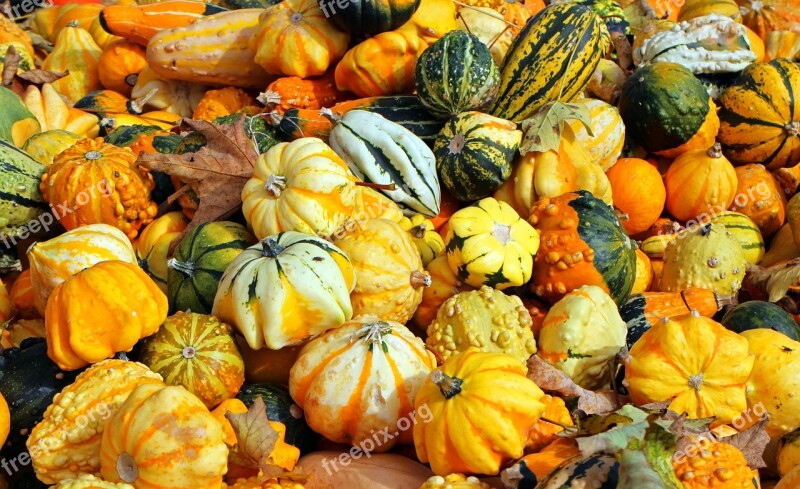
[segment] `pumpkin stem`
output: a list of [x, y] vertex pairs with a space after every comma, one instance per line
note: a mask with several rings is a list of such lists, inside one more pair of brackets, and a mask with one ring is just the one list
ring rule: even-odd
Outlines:
[[159, 89], [157, 86], [149, 91], [141, 97], [134, 100], [129, 103], [130, 109], [136, 114], [140, 114], [144, 111], [144, 107], [151, 98], [156, 95]]
[[355, 182], [355, 185], [358, 186], [376, 189], [377, 190], [382, 190], [393, 191], [397, 188], [395, 183], [386, 184], [382, 184], [370, 182], [362, 182], [358, 181], [360, 182]]
[[122, 453], [117, 457], [116, 464], [116, 470], [121, 480], [127, 483], [134, 483], [138, 478], [138, 466], [132, 456], [126, 453]]
[[511, 241], [511, 230], [510, 226], [503, 224], [495, 223], [492, 234], [495, 239], [502, 245], [506, 245], [507, 243]]
[[800, 136], [800, 122], [798, 121], [793, 121], [786, 124], [785, 129], [789, 135], [793, 137], [797, 137]]
[[691, 376], [688, 381], [690, 387], [692, 387], [696, 391], [700, 392], [699, 391], [702, 386], [703, 382], [703, 373], [698, 373], [698, 374]]
[[465, 146], [466, 142], [465, 136], [461, 134], [456, 134], [451, 139], [449, 143], [448, 148], [449, 154], [460, 154]]
[[722, 152], [720, 143], [715, 143], [712, 147], [708, 149], [707, 153], [708, 157], [716, 159], [722, 157]]
[[374, 321], [367, 324], [352, 334], [350, 340], [352, 342], [358, 339], [362, 340], [373, 345], [384, 345], [383, 335], [391, 334], [392, 330], [392, 326], [388, 322], [382, 321]]
[[262, 250], [263, 256], [271, 258], [275, 258], [281, 254], [285, 249], [286, 247], [280, 244], [271, 237], [269, 237], [261, 241], [262, 246]]
[[417, 270], [411, 271], [410, 279], [410, 283], [413, 288], [425, 287], [429, 287], [431, 284], [431, 277], [427, 274]]
[[427, 231], [427, 225], [424, 223], [421, 224], [412, 228], [411, 233], [415, 238], [420, 239], [424, 238], [425, 234]]
[[269, 194], [276, 198], [280, 196], [282, 192], [286, 187], [287, 183], [286, 176], [277, 175], [273, 174], [268, 177], [264, 188]]
[[167, 266], [186, 275], [191, 277], [194, 273], [195, 268], [195, 264], [190, 261], [182, 262], [173, 257], [167, 261]]
[[183, 359], [191, 359], [195, 357], [197, 353], [196, 348], [192, 346], [187, 346], [182, 349], [181, 355], [182, 354]]
[[135, 86], [138, 80], [139, 74], [137, 73], [131, 73], [124, 78], [125, 83], [131, 87]]
[[102, 153], [98, 151], [94, 150], [92, 150], [84, 154], [84, 157], [88, 160], [92, 161], [100, 159], [102, 157]]
[[319, 112], [319, 114], [327, 118], [334, 125], [339, 123], [342, 117], [334, 113], [328, 108], [321, 108]]
[[438, 369], [434, 369], [431, 374], [431, 381], [437, 385], [445, 399], [450, 399], [460, 393], [462, 389], [461, 387], [463, 382], [461, 378], [451, 377]]
[[257, 101], [265, 105], [279, 105], [281, 102], [281, 97], [280, 93], [274, 90], [268, 89], [267, 91], [259, 94], [257, 98]]

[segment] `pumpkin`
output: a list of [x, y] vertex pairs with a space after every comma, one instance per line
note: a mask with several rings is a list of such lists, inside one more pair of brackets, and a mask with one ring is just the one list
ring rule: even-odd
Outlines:
[[702, 82], [698, 79], [685, 67], [676, 63], [666, 62], [657, 62], [640, 67], [628, 78], [622, 88], [619, 103], [619, 112], [625, 124], [627, 133], [634, 142], [640, 145], [646, 150], [666, 157], [674, 158], [691, 149], [705, 150], [712, 146], [720, 124], [715, 105]]
[[[113, 482], [127, 482], [137, 487], [193, 487], [199, 489], [219, 488], [226, 470], [228, 450], [224, 442], [224, 435], [221, 424], [213, 417], [200, 400], [181, 387], [175, 386], [141, 385], [135, 389], [109, 420], [101, 441], [100, 465], [103, 479]], [[163, 460], [169, 460], [168, 470], [164, 467]]]
[[624, 303], [633, 287], [636, 261], [635, 248], [609, 206], [585, 191], [566, 193], [552, 199], [545, 197], [538, 200], [532, 209], [528, 220], [540, 234], [541, 247], [534, 259], [531, 288], [536, 294], [550, 303], [554, 303], [571, 291], [585, 285], [597, 285], [607, 292], [618, 305]]
[[374, 2], [355, 0], [342, 5], [331, 1], [321, 4], [320, 7], [327, 18], [331, 19], [337, 26], [350, 33], [372, 35], [398, 28], [410, 19], [420, 4], [420, 0], [392, 1]]
[[686, 233], [679, 233], [678, 238], [667, 243], [664, 259], [664, 266], [660, 283], [660, 290], [667, 292], [679, 291], [691, 287], [697, 287], [709, 289], [722, 296], [734, 296], [741, 287], [747, 263], [741, 244], [721, 223], [711, 223], [696, 226]]
[[703, 222], [706, 215], [715, 213], [728, 208], [733, 204], [738, 183], [737, 174], [733, 166], [722, 153], [720, 145], [716, 144], [709, 149], [691, 150], [680, 155], [673, 161], [664, 177], [666, 192], [666, 209], [672, 216], [681, 221]]
[[756, 300], [749, 300], [728, 309], [720, 321], [723, 326], [737, 333], [758, 328], [765, 328], [780, 332], [795, 341], [800, 341], [800, 327], [788, 312], [778, 305], [768, 302]]
[[[80, 373], [74, 381], [54, 397], [52, 403], [45, 412], [43, 420], [35, 426], [27, 440], [27, 445], [38, 479], [48, 484], [56, 484], [65, 480], [78, 478], [82, 474], [99, 475], [100, 467], [99, 463], [100, 443], [107, 421], [136, 387], [145, 384], [163, 385], [161, 376], [139, 363], [113, 359], [98, 362]], [[70, 433], [68, 437], [58, 435], [60, 433]]]
[[130, 351], [137, 341], [154, 333], [166, 317], [168, 305], [165, 295], [139, 267], [116, 259], [97, 263], [70, 277], [56, 287], [47, 302], [45, 321], [48, 356], [64, 370], [74, 370], [110, 357], [121, 351]]
[[55, 287], [73, 275], [99, 262], [110, 260], [117, 260], [132, 264], [137, 264], [135, 253], [129, 239], [118, 228], [105, 224], [90, 224], [73, 229], [44, 242], [33, 243], [26, 252], [30, 266], [30, 280], [35, 293], [34, 302], [39, 313], [43, 315], [49, 297]]
[[62, 30], [71, 24], [76, 23], [82, 28], [88, 30], [92, 23], [96, 19], [103, 9], [102, 5], [96, 3], [92, 4], [79, 2], [65, 2], [65, 5], [60, 6], [54, 22], [52, 36], [56, 40]]
[[217, 90], [210, 90], [205, 93], [198, 103], [193, 112], [192, 118], [198, 120], [203, 120], [207, 122], [213, 122], [217, 117], [227, 115], [238, 112], [247, 107], [255, 105], [256, 101], [242, 89], [234, 87], [227, 87]]
[[131, 97], [137, 99], [147, 96], [147, 105], [156, 109], [166, 111], [182, 117], [191, 117], [195, 108], [207, 90], [207, 87], [199, 84], [162, 78], [148, 66], [141, 71], [131, 92]]
[[760, 489], [758, 471], [750, 468], [744, 454], [733, 445], [724, 441], [713, 440], [699, 435], [689, 434], [687, 440], [690, 448], [686, 449], [686, 453], [677, 454], [670, 459], [675, 475], [681, 483], [684, 489], [701, 489], [715, 487], [751, 489]]
[[333, 117], [336, 122], [329, 135], [329, 143], [333, 149], [347, 164], [350, 169], [357, 177], [365, 182], [386, 185], [394, 184], [394, 189], [379, 190], [403, 208], [406, 215], [420, 213], [428, 217], [434, 217], [440, 210], [441, 193], [435, 169], [435, 158], [433, 153], [425, 143], [406, 128], [376, 113], [358, 109], [348, 111], [340, 118]]
[[135, 238], [140, 227], [152, 221], [157, 212], [157, 205], [150, 200], [150, 193], [154, 186], [153, 178], [147, 170], [135, 165], [136, 157], [129, 148], [119, 148], [104, 142], [102, 138], [82, 139], [60, 154], [42, 177], [40, 188], [46, 201], [57, 208], [56, 216], [60, 224], [69, 230], [85, 224], [101, 223], [110, 224], [120, 229], [131, 239]]
[[426, 344], [428, 348], [437, 353], [438, 358], [445, 360], [455, 353], [462, 352], [471, 347], [475, 347], [483, 351], [509, 354], [524, 362], [538, 350], [533, 336], [531, 316], [519, 297], [512, 295], [507, 295], [500, 291], [483, 285], [479, 290], [460, 292], [443, 302], [434, 320], [428, 325]]
[[255, 62], [269, 74], [306, 77], [323, 75], [333, 63], [337, 62], [345, 53], [350, 40], [350, 34], [338, 27], [327, 18], [319, 4], [313, 0], [289, 0], [264, 11], [259, 18], [260, 23], [250, 41], [251, 49], [255, 50]]
[[661, 321], [651, 327], [633, 346], [625, 362], [625, 385], [633, 402], [638, 405], [654, 402], [670, 401], [669, 409], [679, 413], [686, 412], [689, 418], [715, 417], [722, 423], [728, 423], [739, 416], [747, 407], [745, 384], [753, 369], [754, 357], [748, 351], [747, 340], [714, 321], [694, 313]]
[[30, 137], [41, 131], [41, 124], [33, 111], [29, 109], [21, 98], [15, 92], [3, 86], [0, 92], [0, 101], [5, 109], [4, 116], [0, 125], [0, 139], [10, 143], [17, 147], [21, 147]]
[[14, 281], [8, 292], [12, 307], [19, 317], [25, 319], [32, 319], [40, 316], [35, 305], [36, 297], [36, 293], [33, 287], [31, 276], [31, 269], [27, 268], [20, 273]]
[[[415, 399], [416, 409], [425, 406], [430, 414], [429, 422], [415, 424], [413, 436], [417, 457], [424, 463], [429, 463], [436, 474], [458, 473], [496, 475], [504, 464], [522, 456], [529, 428], [539, 419], [545, 407], [541, 400], [544, 395], [534, 382], [526, 378], [526, 365], [510, 355], [470, 349], [449, 357], [440, 368], [433, 370], [419, 390]], [[491, 426], [480, 423], [479, 419], [493, 419]]]
[[776, 171], [774, 176], [762, 164], [748, 164], [736, 168], [736, 172], [738, 184], [735, 198], [730, 209], [748, 216], [758, 227], [762, 235], [766, 238], [771, 237], [785, 222], [786, 199], [780, 187], [785, 185], [783, 169]]
[[352, 317], [353, 311], [349, 295], [355, 284], [354, 270], [347, 255], [337, 247], [319, 238], [294, 231], [288, 231], [264, 239], [261, 243], [248, 248], [232, 261], [222, 275], [214, 301], [213, 313], [236, 327], [252, 349], [266, 347], [275, 350], [300, 343], [329, 329], [337, 327]]
[[34, 135], [27, 139], [22, 149], [37, 161], [47, 166], [52, 164], [56, 156], [76, 143], [81, 137], [71, 132], [58, 129], [53, 129]]
[[779, 474], [782, 477], [792, 471], [794, 467], [800, 465], [800, 452], [798, 452], [798, 441], [800, 441], [800, 429], [796, 429], [784, 435], [779, 440], [777, 450], [777, 466]]
[[104, 481], [90, 474], [83, 474], [76, 478], [65, 480], [52, 487], [59, 489], [134, 489], [134, 486], [126, 483], [115, 483]]
[[634, 235], [644, 232], [654, 224], [662, 214], [667, 197], [667, 192], [661, 175], [657, 167], [644, 160], [637, 158], [619, 158], [614, 165], [606, 171], [612, 191], [614, 206], [625, 214], [625, 218], [621, 219], [620, 223], [629, 235]]
[[[770, 171], [800, 163], [800, 140], [797, 136], [800, 129], [800, 112], [796, 107], [793, 94], [800, 92], [800, 67], [787, 59], [776, 59], [766, 63], [755, 63], [747, 67], [732, 85], [723, 92], [720, 98], [719, 118], [721, 122], [718, 137], [725, 155], [735, 164], [764, 164]], [[764, 87], [770, 87], [768, 92]]]
[[451, 269], [464, 282], [474, 287], [486, 285], [502, 290], [511, 287], [524, 285], [530, 280], [533, 266], [533, 260], [539, 248], [539, 233], [516, 213], [512, 207], [507, 204], [488, 197], [470, 206], [455, 212], [449, 221], [448, 231], [445, 240], [445, 249]]
[[17, 347], [20, 347], [23, 341], [29, 338], [45, 338], [46, 334], [44, 320], [40, 318], [28, 319], [24, 319], [20, 318], [15, 320], [6, 327], [2, 334], [1, 344], [5, 349]]
[[800, 15], [797, 14], [797, 9], [800, 8], [800, 3], [794, 0], [782, 1], [768, 0], [757, 2], [750, 0], [742, 0], [738, 2], [742, 10], [742, 22], [756, 32], [762, 39], [766, 39], [769, 34], [774, 31], [797, 31], [800, 26]]
[[57, 36], [54, 49], [50, 52], [42, 65], [42, 69], [49, 71], [69, 72], [68, 76], [51, 82], [52, 86], [67, 102], [74, 103], [88, 93], [99, 88], [100, 84], [99, 75], [99, 61], [102, 51], [88, 32], [75, 23], [70, 23], [65, 26]]
[[729, 17], [735, 21], [739, 22], [743, 19], [739, 6], [735, 0], [685, 0], [680, 10], [678, 17], [678, 22], [712, 14]]
[[625, 125], [617, 108], [601, 100], [593, 98], [581, 98], [572, 103], [588, 108], [590, 115], [589, 130], [578, 120], [568, 120], [569, 124], [575, 134], [575, 138], [588, 152], [592, 158], [603, 170], [607, 171], [616, 164], [622, 152], [625, 141]]
[[585, 285], [568, 293], [551, 307], [546, 316], [538, 335], [539, 356], [544, 360], [570, 376], [573, 381], [580, 386], [589, 389], [597, 389], [607, 387], [611, 378], [610, 365], [617, 354], [626, 344], [627, 326], [620, 316], [616, 305], [609, 295], [601, 288], [593, 285]]
[[461, 201], [474, 201], [489, 196], [503, 184], [511, 174], [511, 167], [522, 139], [522, 133], [513, 122], [500, 119], [480, 112], [466, 111], [452, 117], [441, 131], [434, 144], [437, 171], [441, 177], [442, 184], [449, 193]]
[[491, 489], [491, 486], [476, 477], [472, 476], [468, 477], [462, 474], [450, 474], [444, 477], [437, 475], [428, 479], [419, 489], [467, 489], [471, 488], [484, 489]]
[[526, 453], [545, 452], [552, 448], [553, 443], [558, 446], [557, 439], [568, 443], [568, 445], [572, 445], [574, 440], [562, 438], [558, 435], [565, 430], [565, 426], [574, 426], [574, 422], [564, 400], [558, 396], [545, 395], [541, 401], [545, 405], [545, 409], [541, 417], [532, 427], [529, 433], [526, 448]]
[[711, 222], [724, 225], [726, 230], [729, 232], [740, 242], [746, 261], [751, 264], [757, 264], [765, 252], [765, 247], [764, 240], [758, 228], [750, 218], [740, 213], [729, 211], [724, 211], [712, 217]]
[[463, 112], [482, 110], [492, 102], [497, 92], [499, 83], [499, 71], [487, 47], [476, 36], [461, 30], [452, 30], [425, 50], [416, 62], [415, 73], [415, 87], [420, 100], [433, 114], [443, 118], [453, 117]]
[[171, 244], [187, 227], [189, 220], [180, 212], [174, 211], [165, 214], [147, 225], [137, 239], [133, 242], [138, 264], [156, 283], [165, 294], [168, 290], [167, 285], [169, 271], [168, 262], [168, 252]]
[[253, 236], [240, 224], [228, 221], [211, 221], [192, 228], [183, 238], [168, 261], [167, 287], [171, 314], [177, 311], [190, 311], [205, 314], [210, 313], [217, 290], [223, 273], [231, 262], [245, 249], [253, 243]]
[[435, 258], [444, 250], [445, 246], [443, 239], [436, 231], [431, 221], [421, 214], [416, 214], [409, 218], [403, 217], [399, 222], [402, 228], [408, 232], [412, 238], [420, 254], [423, 266], [427, 267], [430, 262]]
[[320, 139], [310, 137], [277, 144], [259, 157], [252, 176], [242, 189], [243, 213], [254, 234], [260, 239], [283, 231], [295, 231], [310, 234], [332, 235], [351, 215], [355, 206], [356, 190], [355, 181], [346, 164], [331, 148]]
[[25, 104], [38, 120], [42, 131], [58, 129], [68, 131], [85, 138], [93, 138], [97, 136], [100, 128], [98, 118], [94, 115], [68, 105], [59, 95], [50, 83], [45, 83], [40, 88], [34, 85], [29, 85], [23, 96]]
[[413, 318], [413, 323], [424, 332], [429, 324], [434, 320], [441, 305], [450, 298], [463, 291], [472, 290], [474, 288], [466, 284], [451, 270], [446, 255], [442, 253], [428, 264], [425, 269], [431, 278], [431, 285], [424, 289], [421, 303], [415, 312]]
[[[757, 61], [769, 61], [780, 58], [796, 59], [800, 51], [800, 37], [798, 32], [788, 31], [773, 31], [768, 34], [764, 40], [759, 39], [763, 47], [762, 51], [763, 57]], [[754, 38], [758, 36], [752, 30], [748, 29]], [[754, 53], [757, 48], [753, 47]]]
[[[0, 16], [0, 42], [4, 43], [9, 42], [21, 42], [29, 53], [33, 53], [34, 49], [30, 38], [24, 30], [13, 20], [8, 15]], [[51, 14], [56, 16], [58, 9], [51, 9], [57, 11]], [[37, 9], [37, 13], [41, 10], [49, 10], [47, 9]], [[35, 21], [31, 23], [35, 26]], [[5, 11], [6, 15], [9, 11]], [[34, 17], [37, 15], [34, 12]]]
[[139, 359], [152, 370], [162, 375], [168, 385], [181, 385], [200, 399], [210, 410], [225, 400], [234, 397], [244, 382], [244, 364], [235, 342], [231, 327], [214, 317], [195, 313], [184, 313], [180, 311], [166, 319], [157, 332], [146, 340], [140, 353]]
[[424, 272], [419, 252], [410, 236], [397, 223], [384, 219], [368, 219], [358, 222], [334, 236], [333, 242], [351, 261], [355, 274], [355, 287], [350, 295], [354, 316], [369, 314], [404, 324], [412, 317], [422, 298], [423, 289], [430, 284], [430, 277]]
[[268, 85], [266, 90], [259, 97], [264, 104], [280, 113], [284, 113], [291, 108], [319, 110], [324, 107], [329, 107], [348, 98], [347, 94], [338, 90], [335, 85], [334, 75], [330, 71], [322, 76], [305, 79], [295, 76], [280, 77]]
[[347, 51], [336, 66], [334, 74], [337, 88], [342, 91], [349, 91], [360, 97], [369, 97], [391, 95], [412, 92], [415, 86], [415, 69], [418, 58], [429, 46], [415, 31], [398, 29], [393, 31], [382, 32], [359, 43]]
[[421, 0], [417, 9], [411, 19], [396, 30], [403, 31], [415, 34], [420, 37], [423, 41], [429, 45], [433, 43], [447, 33], [458, 28], [456, 6], [453, 0]]
[[396, 427], [399, 432], [391, 439], [374, 447], [379, 453], [388, 450], [396, 443], [409, 443], [412, 438], [411, 426], [414, 422], [408, 419], [414, 408], [414, 400], [420, 387], [436, 364], [434, 355], [426, 350], [422, 341], [401, 324], [382, 320], [375, 316], [364, 315], [324, 334], [303, 347], [290, 373], [289, 387], [292, 397], [304, 411], [310, 427], [332, 441], [360, 446], [368, 441], [373, 445], [373, 434], [386, 427]]
[[139, 74], [147, 65], [144, 48], [138, 44], [128, 40], [120, 40], [112, 43], [102, 50], [99, 60], [99, 78], [102, 85], [107, 89], [114, 90], [129, 97], [133, 88], [136, 84]]

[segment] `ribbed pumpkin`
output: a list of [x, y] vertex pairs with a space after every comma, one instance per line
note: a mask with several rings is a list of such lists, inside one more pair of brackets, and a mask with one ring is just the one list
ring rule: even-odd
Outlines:
[[99, 80], [106, 89], [114, 90], [126, 96], [130, 96], [139, 74], [147, 65], [144, 48], [139, 44], [126, 40], [119, 40], [104, 48], [99, 58]]
[[220, 89], [207, 91], [198, 103], [193, 112], [192, 118], [198, 120], [203, 120], [209, 122], [213, 122], [217, 117], [229, 115], [243, 110], [248, 107], [255, 106], [256, 100], [246, 92], [240, 88], [232, 87], [225, 87]]
[[103, 479], [112, 482], [128, 482], [139, 488], [174, 488], [219, 489], [227, 467], [228, 450], [225, 444], [222, 426], [210, 413], [199, 399], [181, 387], [175, 386], [142, 385], [137, 387], [109, 420], [101, 442], [100, 464]]
[[532, 290], [550, 303], [554, 303], [571, 291], [585, 285], [597, 285], [609, 294], [618, 305], [624, 303], [630, 294], [635, 276], [635, 248], [609, 206], [584, 190], [573, 193], [567, 193], [552, 199], [543, 197], [533, 207], [528, 220], [541, 235], [541, 247], [534, 260], [533, 269]]
[[125, 483], [115, 483], [104, 481], [101, 479], [90, 474], [84, 474], [74, 479], [69, 479], [61, 482], [57, 485], [52, 486], [53, 488], [60, 489], [136, 489], [132, 485]]
[[350, 33], [372, 35], [395, 29], [406, 23], [412, 16], [420, 4], [420, 0], [383, 0], [379, 2], [374, 2], [370, 0], [355, 0], [347, 3], [342, 6], [330, 4], [320, 6], [326, 17], [330, 19], [339, 27]]
[[290, 373], [289, 387], [292, 397], [303, 410], [310, 427], [332, 441], [357, 445], [372, 437], [374, 433], [388, 426], [400, 428], [397, 436], [376, 446], [376, 451], [382, 452], [390, 449], [396, 443], [409, 443], [412, 439], [411, 423], [401, 427], [399, 419], [407, 418], [413, 410], [415, 396], [428, 375], [437, 366], [434, 355], [426, 350], [422, 341], [401, 324], [365, 314], [309, 342], [301, 351]]
[[223, 273], [230, 263], [245, 249], [253, 243], [253, 236], [240, 224], [227, 221], [212, 221], [193, 228], [182, 240], [167, 263], [169, 268], [167, 282], [170, 309], [171, 313], [190, 310], [197, 313], [206, 314], [211, 312], [213, 301]]
[[146, 340], [140, 353], [139, 359], [152, 370], [162, 375], [166, 384], [182, 386], [195, 395], [211, 410], [225, 400], [234, 397], [244, 382], [244, 364], [234, 339], [232, 329], [228, 324], [220, 322], [218, 318], [202, 314], [178, 312], [166, 319], [157, 332]]
[[352, 317], [353, 313], [349, 295], [355, 284], [354, 270], [347, 255], [337, 247], [315, 236], [291, 231], [265, 238], [262, 242], [247, 249], [232, 261], [223, 274], [214, 301], [213, 313], [236, 327], [252, 349], [267, 347], [274, 350], [298, 344], [329, 329], [337, 327]]
[[729, 211], [724, 211], [712, 217], [711, 222], [721, 224], [738, 240], [741, 245], [746, 261], [751, 264], [757, 264], [765, 252], [765, 247], [764, 240], [761, 233], [753, 221], [745, 215], [740, 213]]
[[32, 244], [27, 251], [27, 257], [30, 264], [30, 273], [31, 285], [35, 292], [35, 305], [40, 314], [43, 316], [48, 298], [56, 286], [75, 274], [99, 262], [110, 260], [118, 260], [133, 264], [137, 264], [135, 252], [128, 238], [118, 228], [105, 224], [90, 224], [73, 229], [46, 241]]
[[712, 146], [719, 127], [719, 120], [715, 106], [702, 82], [698, 79], [686, 68], [675, 63], [659, 62], [645, 65], [634, 72], [623, 85], [619, 103], [619, 112], [625, 124], [627, 133], [633, 141], [648, 151], [667, 157], [674, 158], [689, 150], [695, 149], [704, 150]]
[[156, 283], [163, 292], [167, 294], [168, 266], [168, 253], [171, 242], [181, 234], [190, 221], [180, 212], [174, 211], [165, 214], [147, 225], [137, 239], [133, 242], [138, 264]]
[[486, 197], [499, 188], [511, 173], [511, 168], [522, 138], [522, 133], [514, 122], [501, 119], [479, 112], [469, 111], [461, 113], [450, 119], [437, 137], [434, 146], [437, 170], [441, 178], [442, 184], [453, 196], [462, 201], [472, 201]]
[[684, 222], [688, 221], [701, 222], [705, 220], [704, 216], [712, 215], [730, 207], [734, 200], [738, 183], [736, 171], [727, 158], [723, 155], [719, 143], [708, 149], [691, 150], [680, 155], [673, 161], [664, 177], [666, 192], [666, 209], [676, 219]]
[[462, 291], [473, 290], [473, 287], [466, 284], [450, 269], [447, 256], [442, 254], [430, 262], [425, 269], [431, 278], [431, 285], [423, 290], [422, 300], [413, 317], [413, 323], [424, 332], [435, 318], [440, 307], [446, 300]]
[[501, 67], [500, 86], [495, 102], [487, 112], [491, 115], [518, 122], [531, 116], [546, 103], [556, 100], [570, 102], [584, 90], [600, 60], [605, 55], [610, 43], [609, 34], [601, 18], [587, 7], [567, 2], [553, 4], [542, 10], [529, 20], [515, 39], [506, 54]]
[[311, 234], [332, 235], [351, 215], [355, 206], [356, 190], [355, 179], [349, 171], [346, 163], [322, 140], [310, 137], [277, 144], [258, 158], [253, 175], [242, 189], [243, 213], [254, 233], [260, 239], [284, 231], [295, 231]]
[[353, 315], [370, 314], [404, 324], [412, 317], [422, 298], [423, 289], [430, 284], [430, 278], [423, 270], [420, 254], [410, 236], [397, 223], [384, 219], [366, 219], [334, 236], [333, 244], [343, 251], [351, 260], [356, 278], [356, 284], [350, 296], [353, 308]]
[[445, 245], [441, 235], [436, 231], [432, 222], [424, 216], [420, 214], [416, 214], [409, 218], [403, 217], [399, 222], [402, 228], [407, 231], [412, 238], [420, 254], [422, 262], [425, 267], [444, 250]]
[[88, 32], [75, 23], [70, 23], [58, 34], [53, 51], [49, 53], [42, 66], [44, 70], [64, 72], [70, 71], [68, 76], [52, 82], [53, 88], [66, 100], [72, 104], [90, 92], [100, 87], [99, 70], [99, 61], [102, 51]]
[[141, 226], [151, 222], [157, 212], [157, 206], [150, 198], [150, 193], [154, 186], [153, 178], [148, 171], [135, 165], [136, 157], [130, 149], [106, 144], [102, 138], [82, 139], [60, 154], [42, 177], [41, 189], [46, 201], [55, 207], [58, 221], [68, 230], [87, 224], [102, 223], [113, 225], [121, 230], [131, 239], [135, 238]]
[[688, 315], [662, 321], [652, 326], [633, 346], [625, 363], [625, 385], [630, 393], [632, 401], [638, 405], [654, 402], [670, 401], [669, 409], [678, 412], [687, 412], [690, 419], [714, 416], [721, 422], [728, 424], [746, 410], [745, 385], [753, 367], [754, 357], [748, 353], [747, 340], [716, 322], [695, 312]]
[[769, 238], [784, 224], [786, 217], [786, 199], [775, 177], [762, 164], [750, 164], [737, 167], [736, 172], [738, 185], [733, 203], [729, 208], [734, 211], [747, 215], [758, 227], [765, 238]]
[[[414, 428], [414, 442], [417, 456], [421, 462], [430, 464], [435, 474], [455, 473], [496, 475], [502, 465], [522, 456], [529, 429], [539, 418], [546, 408], [541, 401], [544, 395], [535, 383], [526, 377], [526, 365], [512, 356], [472, 349], [449, 357], [440, 368], [432, 371], [415, 397], [415, 408], [425, 407], [431, 415], [428, 423], [415, 423]], [[493, 419], [491, 424], [481, 423], [481, 419]]]
[[[85, 474], [99, 475], [100, 470], [99, 459], [101, 437], [107, 421], [136, 387], [143, 384], [163, 385], [161, 376], [139, 363], [113, 359], [109, 359], [97, 363], [79, 374], [73, 383], [54, 396], [52, 404], [45, 411], [43, 420], [33, 429], [27, 441], [32, 463], [38, 479], [48, 484], [53, 484]], [[70, 433], [69, 437], [59, 436], [59, 433]]]
[[726, 156], [735, 164], [762, 164], [771, 170], [794, 165], [800, 161], [800, 109], [793, 94], [800, 93], [800, 67], [788, 59], [778, 59], [765, 63], [754, 63], [744, 70], [733, 85], [727, 88], [721, 95], [719, 116], [720, 124], [718, 139]]
[[434, 114], [443, 118], [455, 116], [461, 112], [481, 110], [493, 101], [498, 89], [499, 81], [499, 71], [487, 46], [475, 36], [462, 30], [452, 30], [424, 51], [417, 61], [415, 71], [415, 82], [416, 90], [421, 102]]
[[800, 24], [800, 15], [797, 13], [800, 8], [800, 3], [796, 0], [766, 0], [760, 1], [746, 0], [742, 0], [738, 2], [741, 8], [744, 9], [742, 22], [756, 32], [762, 39], [766, 39], [771, 32], [778, 31], [797, 31]]
[[350, 33], [341, 29], [328, 19], [316, 0], [289, 0], [266, 10], [261, 14], [255, 36], [251, 38], [250, 45], [256, 51], [255, 60], [268, 74], [305, 77], [323, 75], [329, 67], [344, 55], [350, 40]]
[[510, 287], [521, 286], [530, 281], [533, 264], [533, 259], [539, 248], [539, 233], [529, 224], [518, 215], [516, 211], [507, 204], [488, 197], [471, 206], [462, 209], [453, 214], [448, 223], [448, 230], [445, 240], [445, 249], [451, 270], [464, 282], [474, 287], [486, 285], [502, 290]]
[[74, 370], [110, 357], [121, 351], [130, 351], [138, 340], [154, 333], [167, 317], [167, 298], [156, 285], [138, 266], [115, 260], [98, 263], [70, 277], [56, 287], [48, 300], [45, 314], [46, 338], [49, 357], [64, 370]]
[[605, 171], [613, 166], [621, 154], [624, 146], [626, 132], [624, 123], [617, 108], [601, 100], [592, 98], [582, 98], [572, 102], [588, 109], [591, 117], [590, 122], [591, 135], [580, 121], [572, 120], [568, 121], [575, 134], [576, 139], [589, 153], [594, 161]]
[[323, 76], [306, 79], [294, 76], [281, 77], [271, 83], [261, 97], [267, 107], [272, 108], [281, 114], [292, 108], [318, 110], [324, 107], [331, 107], [336, 103], [348, 99], [348, 94], [341, 92], [336, 88], [333, 75], [330, 71]]

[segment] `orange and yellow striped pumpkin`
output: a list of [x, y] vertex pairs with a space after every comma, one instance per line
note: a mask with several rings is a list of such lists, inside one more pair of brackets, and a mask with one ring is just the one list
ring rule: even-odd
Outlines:
[[587, 108], [591, 114], [590, 122], [591, 134], [578, 120], [568, 121], [575, 134], [575, 138], [588, 152], [594, 161], [605, 171], [612, 167], [622, 152], [625, 141], [625, 126], [617, 108], [599, 99], [584, 98], [573, 102]]
[[99, 67], [99, 61], [102, 51], [88, 32], [75, 23], [70, 23], [59, 33], [56, 39], [53, 51], [49, 54], [42, 65], [42, 69], [50, 71], [65, 72], [69, 71], [69, 75], [52, 82], [53, 87], [68, 103], [73, 104], [90, 92], [100, 88]]
[[12, 305], [18, 316], [25, 319], [30, 319], [40, 317], [36, 305], [36, 292], [32, 285], [31, 272], [30, 268], [22, 271], [17, 277], [10, 288], [9, 293]]

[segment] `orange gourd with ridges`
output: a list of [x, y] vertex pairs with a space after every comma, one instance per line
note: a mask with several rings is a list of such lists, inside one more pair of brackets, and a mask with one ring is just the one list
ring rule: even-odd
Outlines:
[[145, 48], [131, 41], [121, 40], [112, 43], [103, 50], [99, 60], [99, 75], [100, 81], [105, 88], [118, 92], [129, 97], [141, 71], [148, 65], [145, 55]]
[[70, 23], [58, 34], [53, 51], [47, 56], [42, 66], [43, 70], [63, 72], [69, 71], [69, 75], [51, 83], [54, 89], [66, 100], [72, 104], [90, 92], [100, 87], [99, 70], [99, 59], [102, 51], [88, 32], [75, 23]]

